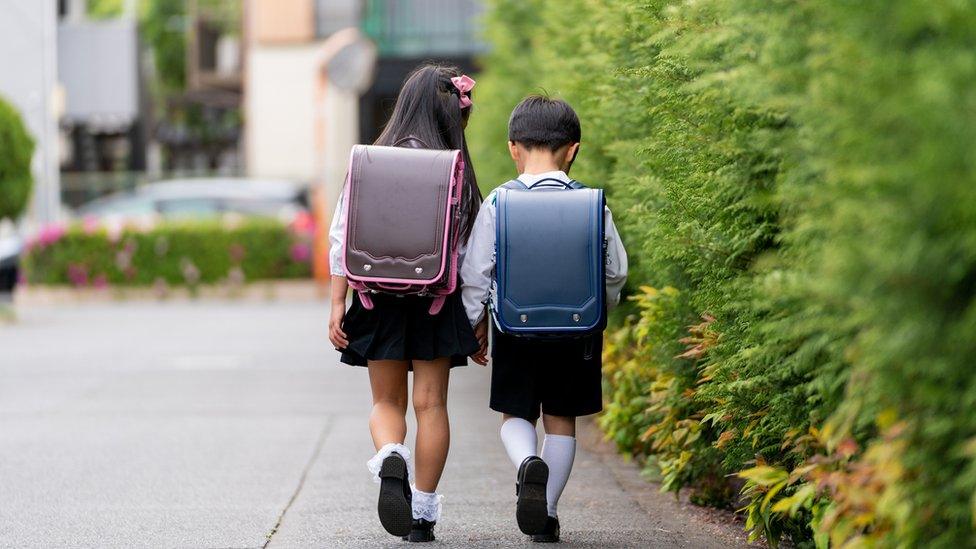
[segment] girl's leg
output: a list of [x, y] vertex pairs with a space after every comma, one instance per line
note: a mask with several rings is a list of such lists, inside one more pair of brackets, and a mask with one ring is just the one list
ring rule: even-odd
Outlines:
[[574, 462], [576, 447], [576, 417], [555, 416], [543, 414], [543, 423], [546, 433], [542, 449], [542, 458], [549, 467], [549, 476], [546, 488], [548, 511], [549, 516], [556, 517], [558, 501], [568, 481]]
[[373, 405], [369, 420], [369, 426], [375, 448], [378, 450], [388, 443], [403, 444], [406, 434], [406, 425], [405, 416], [407, 404], [407, 373], [410, 364], [406, 361], [382, 360], [368, 362], [369, 375], [373, 401]]
[[377, 453], [366, 465], [381, 483], [377, 507], [380, 522], [389, 533], [398, 536], [408, 535], [411, 529], [412, 519], [411, 493], [407, 462], [410, 452], [403, 444], [406, 433], [405, 417], [407, 396], [407, 375], [409, 363], [405, 361], [369, 361], [368, 365], [373, 401], [373, 407], [369, 419], [370, 430]]
[[418, 425], [415, 449], [416, 483], [417, 490], [428, 493], [434, 493], [439, 482], [447, 457], [450, 440], [450, 431], [447, 408], [447, 401], [450, 366], [448, 357], [430, 361], [413, 361], [414, 376], [413, 403]]

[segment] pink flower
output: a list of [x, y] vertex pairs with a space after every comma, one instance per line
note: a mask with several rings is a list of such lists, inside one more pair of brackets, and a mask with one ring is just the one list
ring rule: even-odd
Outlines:
[[124, 231], [124, 225], [117, 218], [106, 223], [106, 233], [110, 242], [115, 243], [119, 242]]
[[82, 221], [82, 229], [85, 235], [92, 235], [96, 233], [100, 228], [100, 222], [96, 217], [92, 216], [86, 216]]
[[40, 230], [36, 238], [36, 244], [41, 247], [45, 247], [55, 243], [61, 239], [66, 232], [66, 228], [60, 224], [52, 224], [44, 227]]
[[311, 214], [305, 211], [297, 213], [291, 224], [291, 229], [294, 234], [303, 235], [309, 235], [315, 233], [315, 219]]
[[131, 237], [127, 238], [124, 244], [123, 249], [124, 252], [131, 256], [136, 252], [138, 248], [138, 244], [134, 238], [130, 236]]
[[74, 286], [79, 287], [86, 286], [89, 280], [87, 267], [85, 265], [77, 264], [69, 264], [67, 268], [67, 276], [69, 280]]
[[311, 249], [308, 243], [300, 242], [296, 242], [291, 246], [290, 255], [292, 260], [297, 263], [307, 263], [311, 257]]
[[107, 276], [104, 274], [99, 274], [92, 279], [92, 286], [98, 289], [104, 289], [109, 286]]

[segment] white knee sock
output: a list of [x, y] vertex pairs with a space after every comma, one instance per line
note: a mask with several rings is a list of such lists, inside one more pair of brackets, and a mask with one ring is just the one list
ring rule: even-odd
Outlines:
[[414, 519], [424, 519], [433, 522], [439, 520], [441, 512], [441, 501], [443, 497], [435, 493], [429, 493], [418, 490], [414, 486], [412, 494], [412, 514]]
[[527, 457], [533, 456], [537, 455], [537, 436], [535, 427], [527, 420], [520, 418], [510, 418], [503, 423], [500, 432], [501, 439], [510, 459], [517, 469]]
[[557, 504], [569, 478], [573, 465], [576, 448], [576, 437], [561, 435], [553, 435], [547, 434], [544, 439], [541, 456], [549, 468], [549, 474], [547, 489], [548, 514], [553, 517], [557, 517]]

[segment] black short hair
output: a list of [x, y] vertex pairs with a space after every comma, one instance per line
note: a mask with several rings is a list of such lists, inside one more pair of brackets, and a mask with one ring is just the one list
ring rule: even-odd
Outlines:
[[515, 108], [510, 116], [508, 140], [530, 149], [544, 147], [554, 152], [567, 145], [581, 141], [581, 130], [579, 118], [571, 106], [563, 100], [550, 98], [542, 95], [531, 95], [522, 100]]

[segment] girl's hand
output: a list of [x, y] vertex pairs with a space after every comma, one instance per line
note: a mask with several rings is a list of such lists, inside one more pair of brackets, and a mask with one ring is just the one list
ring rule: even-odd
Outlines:
[[474, 362], [482, 366], [486, 366], [488, 362], [487, 355], [488, 349], [487, 326], [487, 319], [483, 319], [475, 328], [475, 335], [480, 347], [478, 351], [473, 355], [471, 357]]
[[337, 350], [344, 350], [348, 345], [348, 341], [347, 336], [342, 329], [342, 323], [345, 312], [345, 301], [340, 302], [333, 302], [332, 305], [329, 323], [329, 339]]

